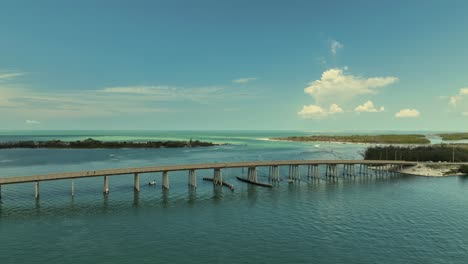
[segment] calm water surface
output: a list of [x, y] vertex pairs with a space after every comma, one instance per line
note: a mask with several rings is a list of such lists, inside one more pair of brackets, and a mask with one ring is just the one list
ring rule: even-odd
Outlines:
[[[457, 177], [440, 178], [397, 176], [382, 178], [361, 177], [341, 179], [337, 181], [321, 180], [310, 181], [305, 177], [297, 185], [283, 182], [271, 189], [247, 185], [237, 181], [234, 177], [247, 173], [239, 169], [223, 170], [223, 179], [235, 185], [235, 192], [225, 188], [213, 188], [212, 184], [200, 180], [204, 176], [211, 176], [213, 171], [198, 171], [198, 189], [190, 191], [187, 186], [187, 172], [170, 173], [170, 191], [161, 191], [161, 174], [141, 175], [142, 187], [140, 193], [133, 193], [133, 177], [129, 175], [110, 177], [110, 194], [106, 198], [102, 194], [103, 178], [77, 179], [75, 183], [75, 198], [70, 196], [71, 180], [42, 182], [39, 202], [33, 199], [33, 184], [24, 184], [3, 186], [0, 207], [0, 263], [342, 263], [468, 263], [468, 181]], [[217, 147], [192, 149], [48, 150], [0, 150], [0, 177], [55, 172], [175, 164], [253, 160], [309, 159], [358, 159], [365, 146], [353, 144], [274, 142], [262, 140], [267, 137], [293, 134], [289, 132], [91, 132], [0, 133], [0, 141], [31, 139], [38, 140], [55, 139], [74, 140], [92, 137], [101, 140], [199, 139], [231, 144]], [[259, 179], [267, 182], [267, 169], [259, 169]], [[142, 184], [154, 179], [159, 183], [153, 188]], [[281, 169], [282, 178], [286, 177], [288, 169]], [[300, 136], [304, 132], [293, 132]]]

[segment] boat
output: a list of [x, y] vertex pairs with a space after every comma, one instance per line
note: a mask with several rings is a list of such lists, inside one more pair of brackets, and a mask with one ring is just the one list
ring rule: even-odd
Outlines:
[[152, 181], [151, 181], [147, 184], [151, 186], [153, 185], [156, 185], [156, 181], [154, 180]]

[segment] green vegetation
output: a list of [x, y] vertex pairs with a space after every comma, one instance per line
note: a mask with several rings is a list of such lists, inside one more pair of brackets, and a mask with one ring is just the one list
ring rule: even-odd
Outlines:
[[395, 159], [409, 161], [415, 161], [452, 162], [453, 157], [455, 162], [468, 162], [468, 145], [452, 145], [443, 144], [439, 145], [424, 146], [410, 147], [393, 146], [377, 147], [369, 147], [363, 155], [365, 160], [391, 160]]
[[464, 165], [460, 166], [460, 167], [458, 171], [460, 173], [464, 173], [462, 174], [468, 175], [468, 165]]
[[0, 143], [0, 149], [19, 148], [73, 148], [86, 149], [109, 148], [172, 148], [195, 147], [200, 147], [215, 146], [217, 144], [195, 140], [196, 141], [160, 141], [138, 142], [105, 142], [96, 140], [89, 138], [82, 141], [77, 141], [67, 142], [58, 140], [44, 141], [30, 141], [8, 142]]
[[310, 141], [333, 142], [338, 142], [361, 143], [389, 144], [428, 144], [431, 142], [423, 135], [412, 134], [408, 135], [363, 135], [341, 136], [296, 136], [280, 138], [272, 138], [275, 140], [300, 141]]
[[468, 133], [450, 133], [446, 134], [439, 134], [440, 137], [444, 140], [450, 141], [453, 140], [468, 140]]

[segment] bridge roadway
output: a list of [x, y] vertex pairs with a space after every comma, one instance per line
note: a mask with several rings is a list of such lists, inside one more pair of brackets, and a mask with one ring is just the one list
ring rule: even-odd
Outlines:
[[190, 171], [212, 169], [216, 171], [227, 168], [250, 168], [270, 166], [291, 166], [308, 165], [312, 166], [325, 165], [353, 165], [376, 166], [390, 165], [411, 166], [418, 164], [415, 162], [397, 161], [385, 160], [283, 160], [281, 161], [265, 161], [243, 162], [217, 163], [198, 164], [178, 165], [161, 166], [134, 168], [126, 168], [110, 169], [90, 171], [71, 172], [47, 174], [27, 176], [20, 176], [0, 178], [0, 185], [45, 181], [66, 179], [85, 178], [89, 177], [110, 176], [118, 175], [133, 174], [136, 176], [139, 174], [161, 172], [165, 173], [167, 178], [167, 172], [176, 171]]

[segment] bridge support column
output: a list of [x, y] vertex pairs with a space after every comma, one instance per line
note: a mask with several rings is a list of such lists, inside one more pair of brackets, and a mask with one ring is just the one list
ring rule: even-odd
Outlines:
[[74, 188], [75, 190], [74, 183], [74, 178], [71, 179], [72, 183], [71, 190], [71, 195], [74, 196]]
[[214, 171], [214, 176], [213, 181], [214, 185], [222, 185], [222, 176], [221, 169], [219, 168], [215, 168]]
[[104, 194], [108, 194], [109, 192], [109, 187], [108, 176], [104, 176], [104, 183], [103, 192]]
[[164, 189], [168, 190], [169, 188], [169, 180], [168, 173], [167, 171], [163, 171], [162, 176], [163, 185], [162, 183], [163, 190]]
[[138, 192], [140, 191], [139, 175], [138, 173], [134, 173], [134, 190]]
[[35, 199], [38, 199], [39, 197], [39, 181], [36, 181], [35, 184]]
[[253, 182], [257, 182], [257, 172], [256, 167], [249, 167], [248, 170], [248, 180]]
[[189, 186], [195, 188], [197, 187], [196, 178], [196, 170], [189, 170]]
[[279, 166], [273, 166], [272, 169], [273, 177], [274, 181], [280, 182], [278, 181], [280, 181], [279, 170]]
[[294, 174], [295, 180], [299, 180], [299, 181], [301, 180], [300, 169], [299, 165], [295, 165], [294, 168]]
[[320, 176], [319, 165], [313, 165], [313, 178], [320, 178]]

